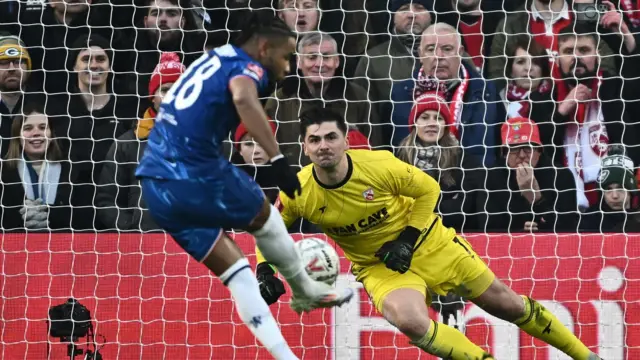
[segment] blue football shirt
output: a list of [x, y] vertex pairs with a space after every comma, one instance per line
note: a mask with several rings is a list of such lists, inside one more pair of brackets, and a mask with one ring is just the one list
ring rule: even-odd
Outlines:
[[190, 66], [166, 94], [156, 117], [156, 122], [149, 136], [147, 147], [136, 172], [136, 176], [173, 180], [207, 178], [215, 178], [221, 176], [222, 169], [229, 164], [221, 152], [221, 144], [238, 125], [240, 120], [232, 100], [232, 95], [229, 89], [229, 83], [235, 76], [247, 76], [255, 81], [260, 95], [269, 88], [266, 70], [241, 49], [232, 45], [225, 45], [204, 54]]

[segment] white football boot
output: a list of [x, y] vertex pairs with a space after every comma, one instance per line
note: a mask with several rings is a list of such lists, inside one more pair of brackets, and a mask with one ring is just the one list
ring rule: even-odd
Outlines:
[[293, 294], [290, 305], [293, 310], [299, 314], [303, 312], [309, 312], [315, 309], [322, 308], [329, 308], [342, 305], [350, 301], [354, 295], [354, 290], [350, 288], [345, 288], [339, 289], [322, 282], [314, 282], [313, 289], [306, 288], [299, 291], [292, 290]]

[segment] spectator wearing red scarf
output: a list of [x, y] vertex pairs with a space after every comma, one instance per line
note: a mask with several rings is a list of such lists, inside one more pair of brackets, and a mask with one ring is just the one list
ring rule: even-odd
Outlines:
[[[537, 42], [544, 46], [551, 56], [557, 54], [558, 46], [557, 36], [562, 29], [573, 21], [574, 17], [570, 2], [566, 0], [533, 0], [528, 2], [528, 8], [517, 11], [508, 12], [504, 20], [497, 25], [491, 47], [488, 73], [490, 78], [499, 80], [499, 88], [501, 89], [506, 85], [505, 66], [507, 59], [505, 55], [506, 44], [509, 39], [524, 34], [531, 34]], [[617, 66], [610, 47], [604, 41], [599, 44], [599, 52], [602, 57], [601, 67], [610, 73], [617, 73]]]
[[[601, 56], [598, 52], [596, 45], [599, 41], [599, 36], [593, 30], [593, 26], [583, 22], [577, 22], [564, 28], [558, 36], [560, 56], [553, 70], [555, 85], [554, 99], [558, 102], [553, 119], [555, 126], [544, 129], [541, 134], [543, 142], [556, 145], [555, 162], [563, 162], [573, 172], [578, 191], [577, 195], [579, 206], [585, 209], [597, 201], [596, 182], [600, 168], [601, 158], [605, 156], [609, 144], [622, 144], [631, 145], [637, 142], [635, 127], [628, 120], [629, 112], [625, 113], [624, 101], [638, 98], [625, 84], [623, 78], [608, 73], [599, 67]], [[637, 149], [630, 149], [630, 156], [635, 160], [637, 156]]]
[[[532, 40], [531, 36], [524, 34], [518, 37], [510, 38], [507, 44], [506, 54], [508, 58], [506, 74], [508, 78], [507, 87], [501, 92], [507, 111], [507, 118], [522, 117], [529, 118], [537, 123], [541, 132], [553, 134], [555, 126], [550, 115], [554, 113], [556, 106], [552, 98], [553, 82], [551, 76], [551, 68], [545, 48], [540, 44]], [[552, 158], [555, 150], [550, 139], [544, 138], [542, 144], [545, 148], [545, 152]]]
[[414, 102], [421, 95], [430, 92], [437, 92], [446, 102], [450, 109], [453, 127], [451, 132], [459, 141], [465, 151], [465, 156], [474, 156], [486, 166], [493, 166], [497, 157], [496, 146], [498, 142], [498, 123], [505, 120], [505, 112], [494, 83], [483, 78], [476, 70], [474, 64], [462, 60], [463, 48], [460, 35], [456, 29], [445, 23], [436, 23], [425, 30], [422, 36], [421, 47], [421, 67], [415, 71], [412, 79], [396, 82], [392, 89], [392, 97], [393, 105], [392, 120], [395, 125], [392, 142], [395, 147], [410, 133], [406, 122]]

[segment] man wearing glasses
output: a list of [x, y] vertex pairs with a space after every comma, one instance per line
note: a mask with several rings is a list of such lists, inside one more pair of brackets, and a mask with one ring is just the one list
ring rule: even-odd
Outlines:
[[480, 227], [484, 226], [486, 231], [534, 232], [543, 231], [555, 232], [576, 231], [577, 215], [576, 184], [569, 168], [554, 166], [551, 160], [552, 154], [547, 154], [548, 150], [541, 141], [538, 125], [530, 119], [519, 117], [510, 119], [501, 126], [504, 165], [487, 170], [488, 176], [485, 184], [487, 188], [486, 198], [481, 194], [478, 205], [478, 211], [486, 217], [487, 222], [480, 220]]

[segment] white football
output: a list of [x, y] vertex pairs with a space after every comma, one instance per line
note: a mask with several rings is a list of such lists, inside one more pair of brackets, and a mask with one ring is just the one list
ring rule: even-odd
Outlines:
[[314, 280], [323, 282], [333, 286], [339, 273], [340, 264], [338, 255], [335, 249], [327, 242], [317, 238], [307, 238], [296, 242], [296, 247], [301, 257], [304, 264], [306, 264], [306, 271]]

